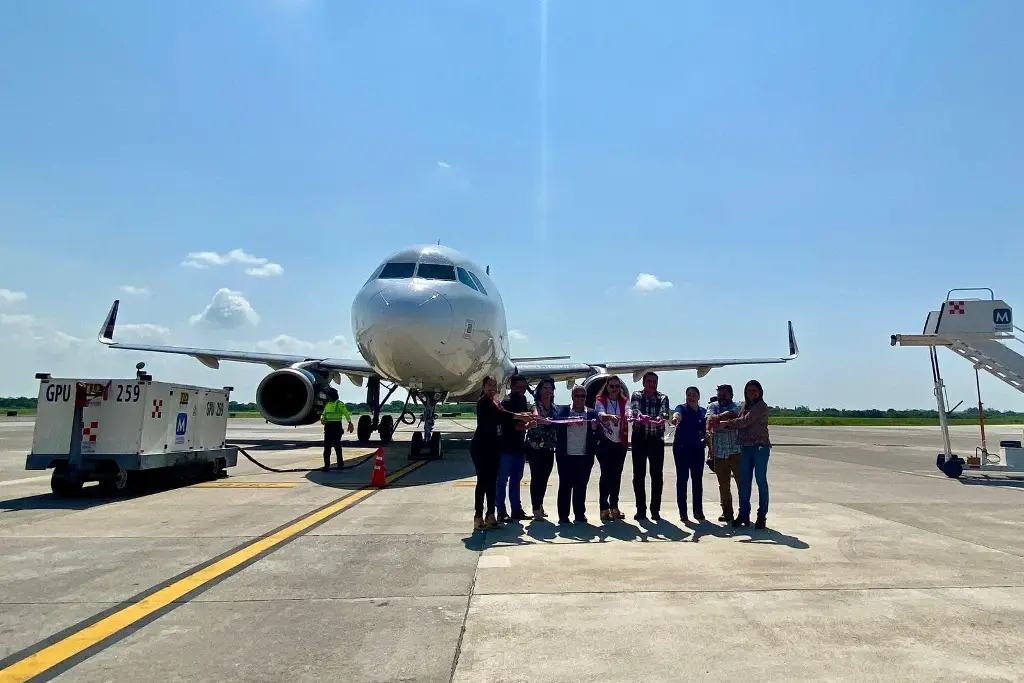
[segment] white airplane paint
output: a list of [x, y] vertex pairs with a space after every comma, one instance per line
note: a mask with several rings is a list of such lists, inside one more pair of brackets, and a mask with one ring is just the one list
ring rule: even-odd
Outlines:
[[[584, 363], [568, 361], [568, 356], [518, 358], [511, 355], [505, 309], [501, 296], [488, 271], [459, 252], [441, 245], [413, 246], [393, 253], [380, 263], [356, 295], [351, 310], [352, 328], [361, 359], [342, 359], [197, 348], [117, 343], [113, 340], [119, 301], [115, 299], [99, 334], [99, 341], [111, 348], [188, 355], [216, 370], [221, 360], [265, 364], [274, 370], [259, 383], [255, 402], [264, 418], [277, 425], [305, 425], [319, 420], [331, 381], [339, 383], [343, 374], [359, 387], [367, 379], [367, 402], [373, 414], [360, 416], [357, 438], [365, 443], [376, 430], [385, 444], [390, 441], [395, 428], [393, 416], [379, 413], [397, 387], [407, 388], [411, 400], [423, 406], [423, 432], [414, 434], [411, 450], [417, 457], [426, 441], [432, 457], [440, 455], [440, 434], [433, 432], [437, 404], [477, 398], [485, 376], [493, 376], [501, 385], [515, 373], [531, 381], [547, 378], [572, 384], [578, 378], [586, 388], [590, 405], [611, 374], [632, 373], [635, 382], [645, 372], [695, 369], [701, 378], [713, 368], [734, 365], [785, 363], [799, 356], [791, 321], [789, 325], [789, 356], [771, 358], [671, 360]], [[388, 394], [381, 400], [381, 382], [390, 384]]]

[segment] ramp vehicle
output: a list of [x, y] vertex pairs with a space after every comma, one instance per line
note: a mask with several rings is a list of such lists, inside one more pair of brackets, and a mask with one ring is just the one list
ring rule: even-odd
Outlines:
[[[1024, 331], [1013, 323], [1012, 308], [1004, 301], [995, 299], [991, 288], [951, 289], [938, 310], [929, 312], [922, 334], [907, 335], [895, 334], [890, 337], [891, 345], [929, 347], [932, 365], [934, 389], [945, 451], [937, 456], [936, 465], [948, 477], [959, 478], [965, 469], [1011, 473], [1024, 472], [1024, 452], [1019, 441], [1004, 441], [1000, 443], [1001, 454], [989, 453], [984, 430], [984, 417], [978, 381], [978, 403], [982, 445], [975, 450], [975, 454], [964, 459], [952, 453], [948, 424], [944, 383], [939, 370], [937, 348], [945, 347], [972, 363], [976, 372], [976, 381], [981, 369], [1024, 393], [1024, 356], [1003, 342], [1022, 341], [1015, 333]], [[986, 292], [988, 297], [974, 298], [953, 297], [954, 292]]]
[[218, 389], [155, 381], [143, 371], [141, 362], [135, 379], [91, 379], [53, 378], [44, 373], [35, 375], [40, 381], [37, 412], [31, 452], [26, 459], [26, 470], [52, 469], [51, 490], [60, 497], [79, 494], [86, 482], [97, 481], [105, 493], [115, 495], [124, 491], [143, 473], [162, 474], [197, 473], [213, 478], [225, 475], [225, 469], [237, 465], [237, 447], [226, 445], [226, 432], [230, 387]]

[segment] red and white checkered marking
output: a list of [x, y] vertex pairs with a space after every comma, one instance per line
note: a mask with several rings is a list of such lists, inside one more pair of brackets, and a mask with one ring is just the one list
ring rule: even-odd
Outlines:
[[948, 311], [950, 315], [954, 315], [958, 314], [962, 315], [965, 314], [964, 306], [966, 302], [962, 301], [949, 301], [949, 309]]
[[153, 406], [151, 414], [151, 418], [162, 418], [162, 413], [163, 399], [153, 399]]
[[90, 443], [96, 442], [98, 434], [96, 433], [98, 429], [98, 422], [94, 421], [83, 428], [83, 437]]

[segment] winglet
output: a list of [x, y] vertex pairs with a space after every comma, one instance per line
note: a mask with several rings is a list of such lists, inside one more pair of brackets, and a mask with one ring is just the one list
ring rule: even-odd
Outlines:
[[799, 353], [799, 350], [794, 331], [792, 321], [788, 321], [789, 356], [788, 360], [792, 360], [798, 357]]
[[98, 342], [109, 345], [113, 343], [113, 339], [117, 314], [119, 306], [119, 300], [115, 299], [107, 315], [98, 335]]

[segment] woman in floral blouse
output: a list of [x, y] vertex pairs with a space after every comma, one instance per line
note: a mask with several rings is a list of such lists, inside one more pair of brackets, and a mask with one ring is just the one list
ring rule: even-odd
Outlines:
[[549, 479], [554, 463], [554, 454], [557, 437], [556, 426], [543, 423], [555, 417], [559, 407], [554, 403], [554, 380], [543, 378], [537, 386], [535, 393], [536, 401], [532, 411], [533, 415], [538, 418], [537, 425], [529, 429], [526, 440], [526, 459], [530, 466], [530, 492], [534, 518], [538, 519], [547, 517], [543, 507], [543, 503]]

